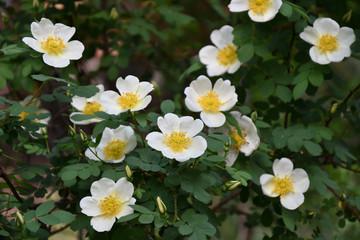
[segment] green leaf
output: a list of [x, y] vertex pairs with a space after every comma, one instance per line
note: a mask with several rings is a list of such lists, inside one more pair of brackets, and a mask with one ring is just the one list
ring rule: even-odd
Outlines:
[[15, 44], [10, 45], [6, 46], [1, 49], [0, 50], [2, 52], [6, 55], [9, 55], [21, 53], [30, 51], [30, 49], [23, 48], [17, 47], [17, 45]]
[[285, 3], [283, 3], [279, 11], [280, 11], [280, 13], [286, 17], [290, 17], [291, 16], [293, 11], [291, 6], [289, 4]]
[[88, 216], [81, 214], [80, 214], [75, 217], [75, 221], [72, 222], [70, 226], [70, 228], [74, 231], [76, 231], [85, 228], [89, 226], [90, 228], [90, 218]]
[[311, 141], [305, 141], [304, 146], [307, 151], [308, 151], [310, 155], [315, 156], [320, 156], [322, 153], [322, 149], [320, 145]]
[[59, 223], [70, 223], [74, 221], [75, 220], [75, 216], [71, 213], [63, 210], [60, 210], [56, 211], [50, 214], [58, 218], [59, 219]]
[[100, 91], [99, 90], [95, 85], [89, 85], [87, 86], [78, 86], [74, 88], [70, 89], [70, 93], [78, 96], [83, 97], [89, 98], [93, 96]]
[[142, 206], [138, 205], [128, 205], [136, 211], [144, 214], [151, 214], [152, 212], [148, 209]]
[[305, 92], [308, 86], [308, 81], [306, 80], [304, 81], [303, 81], [297, 84], [296, 85], [293, 91], [293, 95], [294, 99], [297, 99], [302, 96]]
[[154, 218], [154, 216], [150, 214], [142, 214], [138, 219], [141, 224], [149, 224], [153, 222]]
[[34, 220], [33, 221], [27, 222], [25, 224], [26, 228], [30, 230], [32, 232], [37, 232], [39, 229], [41, 225], [40, 223]]
[[243, 63], [248, 61], [251, 60], [254, 55], [254, 46], [251, 44], [244, 44], [237, 52], [239, 61]]
[[192, 233], [193, 231], [193, 230], [190, 226], [186, 225], [181, 225], [178, 229], [178, 230], [180, 234], [186, 236], [184, 235], [188, 235]]
[[161, 104], [160, 109], [161, 107], [161, 110], [164, 114], [169, 113], [173, 113], [175, 110], [175, 103], [171, 100], [167, 99], [169, 100], [164, 100]]
[[52, 210], [54, 206], [54, 201], [47, 201], [49, 202], [45, 202], [38, 206], [35, 213], [36, 213], [37, 218], [38, 217], [46, 214]]
[[81, 121], [95, 118], [95, 116], [93, 115], [80, 114], [76, 114], [72, 116], [71, 115], [71, 119], [75, 121]]
[[42, 74], [37, 74], [39, 75], [31, 75], [32, 78], [38, 81], [39, 81], [43, 82], [49, 80], [54, 80], [59, 82], [63, 82], [68, 84], [76, 86], [77, 84], [72, 80], [66, 80], [61, 78], [57, 78], [49, 76], [46, 76]]
[[296, 152], [300, 151], [300, 149], [303, 144], [303, 140], [300, 138], [296, 136], [293, 136], [288, 139], [288, 144], [287, 142], [288, 147], [291, 151]]
[[292, 210], [288, 210], [284, 208], [282, 208], [282, 217], [285, 225], [289, 230], [293, 232], [295, 229], [295, 220], [296, 216], [294, 212]]
[[124, 216], [120, 218], [119, 218], [117, 222], [120, 223], [129, 221], [139, 216], [141, 214], [137, 213], [132, 213], [134, 214], [131, 214]]
[[276, 95], [284, 102], [290, 102], [292, 97], [292, 93], [290, 89], [287, 87], [286, 86], [278, 85], [276, 89]]
[[324, 79], [324, 77], [322, 73], [318, 71], [313, 71], [315, 72], [312, 72], [308, 78], [310, 82], [313, 86], [317, 87], [321, 86], [322, 83]]
[[78, 175], [78, 172], [73, 170], [70, 170], [63, 172], [61, 175], [62, 180], [65, 181], [71, 180], [75, 179]]
[[50, 225], [54, 225], [60, 223], [60, 222], [59, 218], [53, 215], [49, 214], [50, 215], [46, 215], [38, 217], [39, 220], [44, 223]]
[[268, 208], [266, 208], [263, 212], [260, 219], [262, 224], [266, 227], [272, 226], [271, 225], [273, 222], [273, 216], [272, 211]]
[[4, 230], [0, 230], [0, 236], [4, 236], [5, 237], [9, 236], [9, 233], [8, 232]]
[[200, 61], [194, 61], [191, 66], [184, 71], [180, 77], [180, 80], [182, 80], [189, 75], [194, 72], [199, 70], [200, 69], [204, 66]]
[[146, 127], [147, 125], [147, 123], [146, 116], [142, 114], [136, 114], [135, 117], [136, 120], [141, 127]]
[[170, 7], [163, 5], [157, 8], [160, 14], [164, 17], [165, 21], [166, 21], [171, 24], [174, 24], [179, 26], [186, 25], [194, 21], [194, 18], [193, 17], [180, 12], [178, 11], [180, 10], [175, 7]]

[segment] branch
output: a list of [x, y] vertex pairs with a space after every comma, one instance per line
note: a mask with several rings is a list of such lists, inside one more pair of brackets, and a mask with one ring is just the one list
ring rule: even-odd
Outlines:
[[334, 164], [342, 168], [353, 172], [360, 173], [360, 170], [354, 169], [343, 165], [337, 162], [330, 158], [329, 161]]
[[229, 196], [221, 201], [210, 209], [214, 212], [216, 212], [218, 208], [219, 208], [225, 204], [239, 195], [240, 195], [240, 194], [242, 190], [237, 190], [239, 191], [234, 192]]
[[12, 183], [9, 179], [7, 174], [4, 172], [2, 168], [0, 168], [0, 175], [5, 181], [9, 187], [16, 199], [22, 204], [23, 202], [22, 198], [20, 197]]
[[60, 232], [64, 230], [70, 226], [70, 224], [69, 224], [65, 225], [65, 226], [50, 233], [50, 236]]

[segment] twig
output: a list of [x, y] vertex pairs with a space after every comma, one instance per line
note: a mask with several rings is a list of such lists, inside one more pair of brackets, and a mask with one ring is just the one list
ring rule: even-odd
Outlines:
[[342, 168], [353, 172], [360, 173], [360, 170], [354, 169], [343, 165], [337, 162], [330, 158], [329, 161], [334, 164]]
[[229, 196], [221, 201], [210, 209], [214, 212], [216, 212], [218, 208], [219, 208], [225, 204], [239, 195], [240, 195], [240, 194], [242, 190], [237, 190], [239, 191], [234, 192]]
[[50, 233], [50, 236], [60, 232], [64, 230], [70, 226], [70, 224], [69, 224], [65, 225], [65, 226]]
[[16, 199], [22, 204], [23, 202], [22, 198], [20, 197], [15, 188], [9, 179], [7, 174], [4, 172], [2, 168], [0, 168], [0, 175], [5, 181], [9, 187]]

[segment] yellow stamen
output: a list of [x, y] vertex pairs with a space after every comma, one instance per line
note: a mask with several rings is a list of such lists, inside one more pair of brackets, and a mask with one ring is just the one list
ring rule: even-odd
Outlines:
[[97, 206], [99, 207], [101, 211], [101, 215], [103, 215], [107, 217], [113, 217], [121, 210], [122, 206], [122, 202], [117, 199], [117, 194], [109, 194], [108, 196], [101, 200], [100, 199], [100, 204]]
[[121, 141], [120, 139], [115, 139], [117, 140], [113, 140], [110, 142], [108, 142], [108, 145], [104, 147], [105, 157], [107, 159], [112, 160], [116, 160], [121, 158], [125, 153], [126, 142]]
[[201, 106], [203, 110], [213, 112], [219, 112], [220, 105], [224, 104], [220, 101], [219, 96], [215, 91], [210, 90], [209, 92], [204, 95], [199, 97], [197, 101]]
[[220, 65], [228, 66], [234, 63], [238, 57], [236, 50], [234, 46], [230, 44], [227, 45], [227, 46], [219, 50], [217, 57], [216, 57]]
[[248, 135], [244, 132], [242, 132], [242, 136], [240, 136], [237, 130], [232, 130], [230, 131], [230, 135], [235, 141], [235, 142], [232, 146], [236, 148], [239, 152], [241, 147], [241, 146], [246, 144], [250, 144], [245, 140], [245, 137]]
[[138, 102], [138, 97], [135, 93], [131, 92], [127, 93], [125, 93], [120, 96], [117, 101], [121, 106], [124, 109], [130, 109], [134, 107]]
[[26, 112], [21, 112], [18, 116], [20, 117], [20, 121], [25, 120], [23, 119], [29, 115], [31, 114]]
[[253, 15], [263, 15], [267, 12], [269, 7], [272, 3], [270, 0], [249, 0], [248, 7], [249, 5], [249, 11], [251, 10], [253, 11]]
[[91, 102], [87, 102], [82, 112], [85, 114], [90, 115], [94, 115], [95, 112], [102, 111], [104, 110], [99, 102], [95, 101]]
[[172, 132], [169, 137], [168, 133], [164, 135], [167, 137], [163, 140], [164, 144], [165, 142], [169, 148], [175, 153], [181, 153], [185, 150], [183, 149], [188, 149], [189, 144], [190, 146], [191, 141], [190, 137], [184, 137], [186, 136], [186, 132]]
[[50, 36], [47, 37], [47, 39], [43, 38], [43, 41], [41, 41], [41, 49], [45, 51], [47, 54], [52, 55], [57, 55], [61, 54], [66, 47], [64, 44], [63, 39], [59, 38], [60, 37], [50, 35]]
[[280, 196], [280, 198], [285, 198], [286, 196], [289, 192], [293, 192], [294, 194], [294, 190], [293, 186], [294, 180], [287, 175], [284, 176], [286, 177], [280, 178], [277, 173], [277, 176], [272, 180], [275, 184], [275, 186], [271, 193], [278, 193]]
[[337, 50], [339, 46], [338, 39], [336, 36], [330, 35], [328, 34], [330, 33], [325, 33], [327, 34], [322, 34], [320, 38], [319, 39], [317, 46], [319, 50], [323, 53], [329, 53]]

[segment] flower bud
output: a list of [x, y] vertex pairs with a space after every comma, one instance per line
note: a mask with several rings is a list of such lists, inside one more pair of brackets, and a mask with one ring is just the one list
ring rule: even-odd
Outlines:
[[132, 175], [132, 171], [128, 165], [126, 165], [125, 168], [125, 173], [127, 180], [131, 182], [133, 180]]
[[225, 146], [224, 148], [224, 152], [228, 152], [229, 151], [229, 147]]
[[162, 200], [158, 195], [156, 199], [158, 208], [161, 215], [161, 217], [165, 218], [167, 215], [167, 210], [166, 206]]
[[337, 109], [339, 104], [336, 102], [332, 104], [330, 108], [330, 113], [333, 114], [334, 114]]
[[39, 6], [39, 1], [37, 0], [33, 0], [33, 6], [34, 8], [38, 8]]
[[119, 15], [115, 7], [114, 6], [111, 10], [110, 14], [110, 18], [115, 21], [116, 20], [118, 19]]
[[252, 112], [250, 118], [251, 116], [251, 120], [255, 123], [258, 117], [257, 111], [253, 111], [255, 112]]
[[349, 22], [352, 16], [352, 10], [353, 12], [352, 8], [350, 11], [345, 14], [342, 18], [343, 21], [347, 23], [348, 22]]
[[235, 180], [231, 180], [231, 181], [226, 182], [224, 186], [224, 189], [225, 191], [228, 190], [230, 191], [241, 185], [241, 182]]
[[80, 134], [81, 139], [83, 142], [87, 142], [88, 138], [86, 133], [85, 133], [81, 128], [79, 132]]
[[17, 222], [19, 227], [20, 227], [24, 224], [24, 220], [22, 214], [18, 211], [16, 211], [16, 222]]
[[345, 193], [342, 193], [340, 196], [340, 201], [344, 201], [342, 202], [346, 201], [347, 197]]
[[1, 18], [4, 24], [7, 25], [8, 23], [8, 17], [3, 11], [1, 14]]
[[68, 134], [72, 137], [76, 135], [76, 132], [74, 128], [70, 125], [68, 125]]
[[44, 137], [46, 139], [48, 139], [47, 130], [47, 128], [45, 127], [41, 127], [40, 129], [41, 133]]
[[315, 218], [316, 216], [316, 212], [314, 211], [312, 211], [308, 213], [308, 218]]

